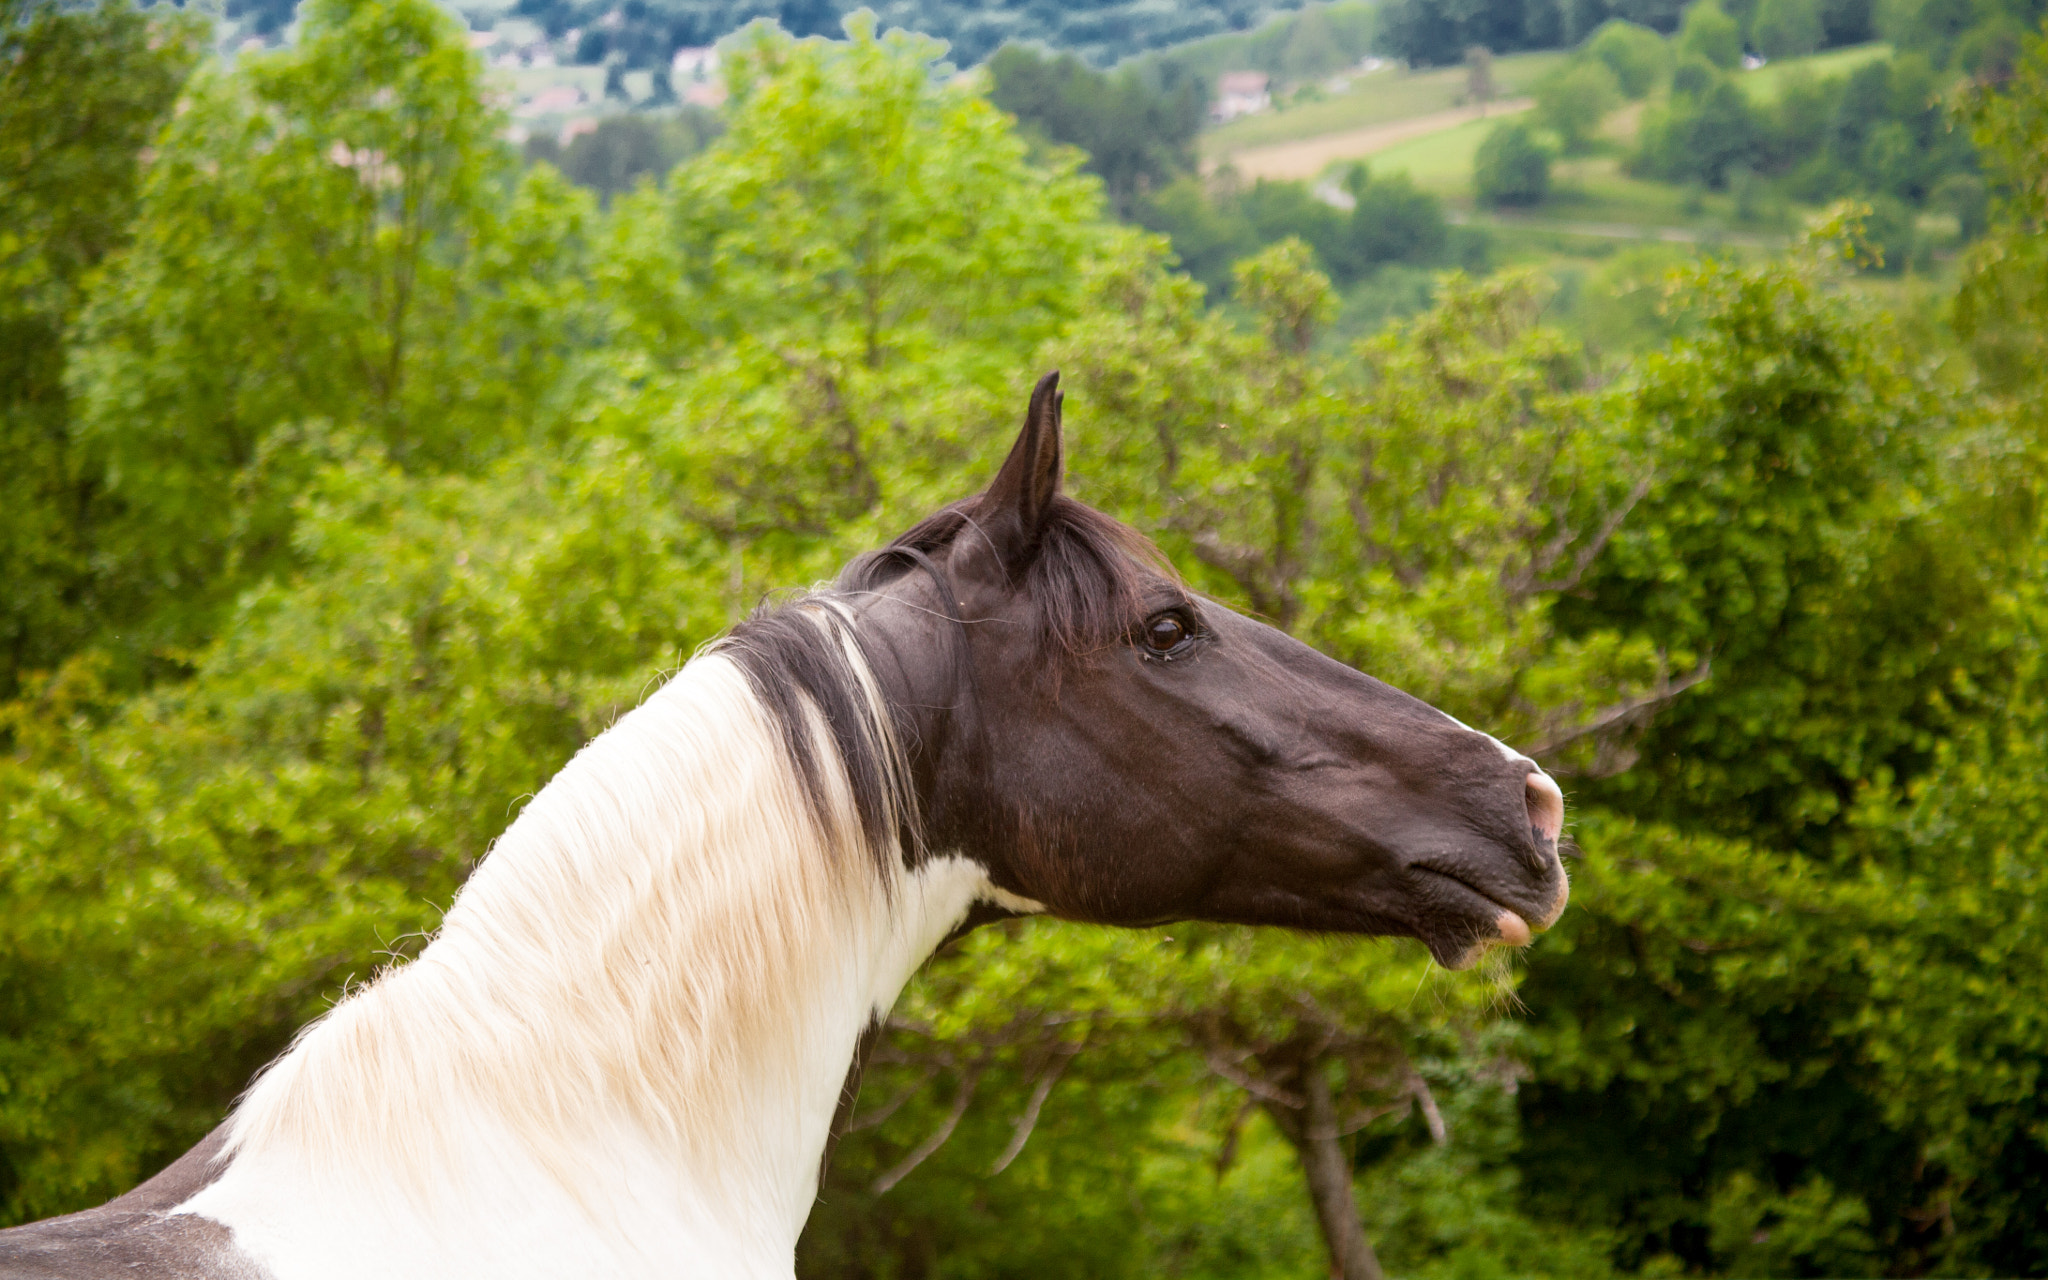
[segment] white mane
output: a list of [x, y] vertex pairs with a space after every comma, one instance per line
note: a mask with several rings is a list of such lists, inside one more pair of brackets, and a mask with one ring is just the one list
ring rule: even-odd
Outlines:
[[[812, 1199], [826, 1132], [859, 1034], [975, 899], [996, 894], [974, 863], [943, 857], [906, 873], [898, 850], [869, 851], [843, 777], [831, 786], [822, 825], [776, 729], [736, 661], [715, 652], [697, 659], [575, 757], [524, 810], [460, 893], [436, 938], [414, 962], [390, 969], [311, 1026], [250, 1091], [233, 1116], [227, 1172], [181, 1208], [233, 1226], [237, 1243], [280, 1279], [349, 1275], [789, 1275], [794, 1243]], [[880, 735], [890, 732], [872, 681], [852, 653]], [[822, 759], [838, 758], [820, 722], [812, 732]]]

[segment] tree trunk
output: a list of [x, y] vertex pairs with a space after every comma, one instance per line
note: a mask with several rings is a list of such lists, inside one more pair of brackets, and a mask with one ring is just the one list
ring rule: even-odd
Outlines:
[[1340, 1143], [1331, 1091], [1319, 1057], [1304, 1059], [1298, 1083], [1306, 1105], [1298, 1110], [1270, 1100], [1263, 1103], [1294, 1147], [1304, 1172], [1319, 1225], [1330, 1255], [1332, 1280], [1384, 1280], [1375, 1252], [1364, 1232], [1354, 1198], [1351, 1168]]

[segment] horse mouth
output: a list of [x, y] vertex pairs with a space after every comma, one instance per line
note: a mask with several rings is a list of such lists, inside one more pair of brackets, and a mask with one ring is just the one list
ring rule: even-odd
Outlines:
[[[1418, 864], [1410, 869], [1428, 875], [1415, 931], [1439, 964], [1454, 971], [1471, 967], [1485, 952], [1495, 946], [1526, 947], [1532, 940], [1535, 931], [1522, 911], [1456, 873]], [[1537, 929], [1551, 922], [1544, 918]]]

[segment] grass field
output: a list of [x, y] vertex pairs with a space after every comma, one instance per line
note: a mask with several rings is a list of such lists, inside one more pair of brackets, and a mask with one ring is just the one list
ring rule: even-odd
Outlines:
[[1474, 155], [1480, 143], [1500, 122], [1496, 117], [1468, 122], [1441, 132], [1395, 145], [1370, 157], [1369, 165], [1375, 173], [1407, 172], [1418, 186], [1449, 198], [1457, 199], [1469, 196]]
[[1876, 42], [1827, 51], [1819, 54], [1772, 63], [1738, 77], [1739, 81], [1755, 100], [1775, 101], [1786, 73], [1796, 68], [1820, 78], [1842, 75], [1865, 63], [1890, 56], [1893, 48], [1887, 43]]
[[[1199, 141], [1204, 161], [1217, 162], [1244, 153], [1336, 134], [1382, 129], [1394, 140], [1384, 147], [1362, 146], [1346, 155], [1369, 158], [1376, 171], [1408, 171], [1419, 184], [1453, 199], [1468, 194], [1472, 156], [1494, 120], [1462, 121], [1420, 137], [1400, 138], [1396, 125], [1419, 117], [1442, 116], [1461, 104], [1467, 78], [1463, 68], [1441, 68], [1412, 73], [1391, 69], [1361, 76], [1346, 93], [1325, 100], [1235, 121], [1206, 132]], [[1739, 76], [1739, 82], [1759, 101], [1774, 100], [1788, 74], [1795, 69], [1821, 77], [1839, 75], [1892, 52], [1888, 44], [1870, 43], [1776, 63]], [[1565, 53], [1549, 51], [1503, 57], [1495, 63], [1495, 81], [1502, 99], [1519, 97], [1566, 58]], [[1625, 179], [1616, 173], [1591, 183], [1614, 202], [1613, 214], [1626, 217], [1626, 206], [1657, 202], [1640, 189], [1659, 185]], [[1602, 135], [1623, 148], [1632, 142], [1644, 105], [1631, 104], [1611, 118]], [[1664, 202], [1675, 207], [1683, 192]]]
[[[1280, 140], [1305, 139], [1313, 122], [1334, 120], [1332, 142], [1369, 119], [1390, 142], [1365, 155], [1374, 174], [1403, 173], [1447, 202], [1454, 221], [1486, 230], [1490, 267], [1533, 267], [1556, 286], [1545, 316], [1610, 355], [1643, 349], [1668, 336], [1675, 322], [1660, 311], [1661, 279], [1672, 267], [1703, 256], [1743, 259], [1774, 255], [1791, 245], [1813, 210], [1789, 204], [1766, 186], [1750, 198], [1632, 177], [1623, 170], [1649, 103], [1630, 103], [1603, 122], [1599, 154], [1554, 161], [1550, 195], [1540, 206], [1522, 212], [1475, 208], [1472, 187], [1473, 155], [1500, 118], [1458, 121], [1443, 112], [1463, 71], [1440, 71], [1384, 82], [1370, 99], [1361, 88], [1343, 98], [1233, 125], [1232, 139], [1259, 139], [1262, 149], [1238, 148], [1245, 161], [1275, 153]], [[1390, 272], [1360, 284], [1347, 299], [1330, 340], [1341, 343], [1427, 305], [1426, 272]], [[1887, 44], [1868, 44], [1779, 63], [1740, 75], [1739, 81], [1758, 102], [1774, 101], [1795, 69], [1820, 77], [1839, 76], [1892, 52]], [[1857, 288], [1896, 296], [1902, 309], [1935, 324], [1941, 283], [1955, 268], [1944, 256], [1925, 274], [1857, 277]], [[1449, 125], [1419, 136], [1399, 129], [1401, 109], [1441, 118]], [[1542, 62], [1520, 59], [1518, 84], [1526, 86], [1562, 59], [1547, 54]]]
[[[1205, 132], [1199, 141], [1204, 159], [1214, 159], [1251, 148], [1373, 126], [1445, 111], [1463, 104], [1468, 74], [1461, 66], [1412, 72], [1391, 68], [1360, 76], [1347, 91], [1324, 100], [1236, 120]], [[1525, 96], [1542, 76], [1565, 59], [1563, 52], [1546, 51], [1504, 56], [1494, 62], [1494, 77], [1497, 95], [1504, 99]]]
[[[1728, 193], [1699, 191], [1628, 176], [1621, 159], [1631, 148], [1646, 104], [1631, 104], [1609, 118], [1602, 131], [1603, 155], [1558, 160], [1553, 169], [1551, 197], [1537, 211], [1500, 218], [1473, 211], [1471, 181], [1474, 153], [1500, 118], [1459, 121], [1421, 136], [1400, 137], [1401, 112], [1440, 117], [1463, 86], [1463, 69], [1452, 68], [1407, 75], [1390, 71], [1367, 77], [1344, 97], [1233, 123], [1205, 136], [1205, 154], [1240, 154], [1248, 161], [1272, 154], [1283, 140], [1299, 145], [1315, 138], [1310, 129], [1347, 130], [1369, 144], [1369, 135], [1356, 132], [1361, 124], [1375, 125], [1391, 140], [1386, 146], [1361, 146], [1346, 153], [1365, 158], [1376, 174], [1407, 173], [1418, 185], [1442, 197], [1472, 221], [1495, 226], [1508, 235], [1545, 223], [1545, 235], [1564, 235], [1584, 243], [1603, 238], [1625, 242], [1633, 235], [1703, 243], [1738, 243], [1760, 248], [1783, 243], [1799, 224], [1799, 211], [1763, 200], [1744, 208]], [[1777, 63], [1741, 75], [1739, 83], [1760, 100], [1771, 101], [1794, 68], [1822, 77], [1843, 74], [1859, 65], [1891, 54], [1890, 45], [1872, 43]], [[1497, 83], [1525, 88], [1564, 59], [1562, 53], [1516, 55], [1498, 61]]]

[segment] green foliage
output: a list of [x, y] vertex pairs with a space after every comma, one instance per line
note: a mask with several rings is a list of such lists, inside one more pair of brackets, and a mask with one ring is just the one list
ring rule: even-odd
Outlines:
[[1155, 91], [1132, 69], [1111, 76], [1093, 70], [1072, 54], [1048, 59], [1027, 46], [1010, 45], [997, 52], [987, 63], [990, 102], [1016, 116], [1028, 134], [1081, 149], [1087, 157], [1084, 167], [1102, 179], [1118, 216], [1130, 217], [1143, 194], [1196, 171], [1193, 141], [1205, 114], [1206, 96], [1200, 83], [1187, 78], [1172, 92]]
[[1931, 1201], [1947, 1198], [1964, 1207], [1954, 1220], [1956, 1236], [1929, 1249], [1952, 1267], [1961, 1259], [1998, 1274], [2037, 1271], [2048, 1258], [2048, 1234], [2036, 1210], [2048, 1165], [2040, 1074], [2048, 1046], [2037, 1011], [2048, 992], [2048, 973], [2039, 939], [2043, 916], [2040, 778], [2048, 716], [2042, 700], [2036, 576], [2006, 602], [2021, 666], [2016, 687], [2028, 691], [1941, 748], [1933, 768], [1904, 791], [1874, 797], [1861, 819], [1875, 839], [1896, 849], [1893, 873], [1859, 888], [1857, 902], [1878, 926], [1871, 931], [1880, 941], [1866, 962], [1871, 998], [1848, 1020], [1868, 1044], [1888, 1123], [1929, 1134]]
[[236, 591], [289, 562], [292, 491], [305, 467], [304, 434], [321, 422], [366, 430], [409, 468], [476, 466], [544, 427], [564, 363], [588, 332], [575, 296], [585, 204], [549, 173], [532, 173], [507, 200], [516, 172], [485, 103], [482, 75], [451, 18], [420, 0], [374, 5], [336, 1], [308, 6], [299, 45], [249, 59], [245, 72], [203, 71], [161, 138], [143, 183], [132, 242], [82, 315], [70, 373], [80, 442], [105, 477], [108, 509], [93, 533], [99, 553], [118, 565], [135, 620], [114, 649], [124, 667], [148, 669], [204, 638]]
[[[618, 337], [603, 359], [613, 376], [611, 398], [590, 412], [686, 480], [692, 515], [742, 548], [759, 541], [779, 551], [826, 537], [878, 537], [873, 514], [956, 496], [928, 482], [974, 454], [959, 437], [957, 396], [1004, 386], [1018, 364], [1076, 314], [1085, 265], [1129, 235], [1103, 221], [1099, 185], [1077, 171], [1072, 152], [1035, 166], [1004, 116], [966, 86], [936, 88], [929, 68], [940, 46], [899, 32], [880, 39], [856, 24], [851, 43], [793, 42], [763, 34], [733, 53], [737, 109], [727, 134], [658, 189], [617, 201], [609, 244], [596, 272], [611, 301]], [[813, 577], [830, 563], [803, 561]]]
[[1366, 166], [1359, 163], [1346, 174], [1345, 186], [1355, 203], [1341, 250], [1331, 258], [1338, 280], [1362, 277], [1382, 264], [1399, 263], [1422, 265], [1445, 263], [1451, 250], [1449, 228], [1441, 200], [1417, 188], [1405, 172], [1374, 178]]
[[1896, 266], [1913, 257], [1911, 223], [1939, 187], [1954, 180], [1942, 202], [1959, 207], [1959, 227], [1967, 237], [1979, 232], [1982, 212], [1968, 194], [1975, 160], [1966, 135], [1952, 128], [1942, 98], [1943, 78], [1924, 57], [1908, 54], [1865, 63], [1846, 76], [1820, 79], [1796, 67], [1782, 78], [1776, 99], [1759, 103], [1733, 78], [1699, 57], [1684, 58], [1673, 73], [1670, 100], [1647, 111], [1631, 166], [1638, 174], [1723, 188], [1735, 174], [1750, 173], [1806, 201], [1859, 197], [1898, 213], [1888, 260]]
[[1621, 84], [1605, 62], [1596, 58], [1576, 59], [1543, 80], [1535, 92], [1537, 121], [1557, 134], [1567, 154], [1578, 154], [1588, 150], [1603, 119], [1622, 102]]
[[527, 161], [551, 163], [573, 182], [597, 192], [604, 201], [631, 189], [642, 176], [658, 181], [682, 160], [703, 150], [724, 127], [715, 113], [704, 107], [684, 107], [672, 116], [634, 113], [609, 116], [597, 122], [595, 129], [576, 135], [565, 148], [551, 135], [534, 135], [523, 147]]
[[1469, 5], [1450, 0], [1396, 0], [1384, 7], [1379, 38], [1383, 48], [1415, 65], [1449, 65], [1458, 62], [1465, 49], [1477, 44], [1499, 53], [1523, 49], [1577, 46], [1605, 24], [1618, 22], [1667, 33], [1677, 27], [1684, 0], [1538, 0], [1516, 5]]
[[[1763, 128], [1751, 99], [1731, 77], [1713, 70], [1703, 61], [1687, 61], [1678, 68], [1669, 102], [1646, 113], [1633, 166], [1640, 173], [1676, 182], [1695, 181], [1718, 188], [1726, 184], [1731, 171], [1750, 162], [1762, 148]], [[1686, 74], [1697, 69], [1697, 79]]]
[[[1614, 625], [1622, 614], [1651, 620], [1675, 667], [1710, 658], [1712, 678], [1661, 713], [1640, 739], [1632, 769], [1582, 789], [1580, 799], [1669, 825], [1581, 832], [1589, 860], [1576, 881], [1587, 912], [1558, 951], [1538, 958], [1526, 999], [1551, 1011], [1525, 1116], [1543, 1137], [1531, 1161], [1559, 1177], [1554, 1204], [1593, 1205], [1588, 1221], [1626, 1224], [1638, 1259], [1671, 1252], [1692, 1267], [1869, 1266], [1868, 1257], [1937, 1257], [1941, 1242], [1913, 1223], [1944, 1180], [1909, 1155], [1954, 1141], [1960, 1130], [1895, 1104], [1899, 1085], [1874, 1068], [1864, 1030], [1835, 1011], [1869, 1008], [1885, 913], [1917, 898], [1889, 878], [1924, 872], [1951, 892], [1972, 894], [1973, 872], [1909, 856], [1854, 809], [1857, 795], [1919, 785], [1978, 687], [2013, 687], [2000, 582], [2012, 582], [2013, 481], [1994, 481], [2006, 444], [1976, 421], [1948, 418], [1885, 327], [1824, 288], [1816, 264], [1744, 272], [1709, 267], [1686, 282], [1696, 328], [1641, 369], [1635, 419], [1671, 442], [1653, 450], [1670, 461], [1565, 616]], [[1601, 1152], [1643, 1152], [1613, 1178], [1592, 1171]], [[1705, 1206], [1686, 1187], [1716, 1188]]]
[[126, 612], [95, 554], [94, 526], [106, 504], [103, 489], [72, 433], [64, 338], [82, 306], [92, 270], [127, 242], [146, 150], [200, 53], [198, 24], [158, 11], [148, 16], [119, 3], [84, 9], [7, 0], [0, 4], [0, 582], [0, 701], [14, 696], [28, 672], [52, 670], [63, 656]]
[[1654, 30], [1618, 19], [1602, 24], [1583, 47], [1584, 54], [1603, 63], [1613, 74], [1623, 94], [1630, 99], [1640, 99], [1648, 95], [1668, 73], [1671, 61], [1670, 47]]
[[1481, 144], [1474, 157], [1474, 190], [1479, 203], [1492, 206], [1527, 206], [1540, 203], [1548, 193], [1550, 156], [1526, 125], [1512, 121], [1495, 127]]
[[1697, 57], [1723, 70], [1732, 70], [1739, 65], [1742, 54], [1742, 37], [1740, 28], [1734, 19], [1724, 12], [1716, 0], [1695, 0], [1686, 8], [1683, 23], [1674, 42], [1679, 57]]
[[[1600, 56], [1636, 97], [1646, 91], [1652, 77], [1634, 80], [1618, 60], [1618, 38], [1599, 33], [1621, 27], [1635, 47], [1626, 57], [1668, 65], [1668, 58], [1639, 36], [1678, 33], [1678, 44], [1687, 49], [1685, 32], [1704, 22], [1695, 38], [1708, 40], [1715, 64], [1731, 69], [1740, 60], [1743, 31], [1754, 20], [1755, 0], [1736, 0], [1726, 13], [1707, 0], [1708, 13], [1682, 0], [1531, 0], [1518, 4], [1475, 5], [1452, 0], [1391, 0], [1383, 9], [1378, 38], [1381, 48], [1418, 66], [1456, 64], [1469, 46], [1480, 45], [1497, 52], [1544, 48], [1569, 48], [1593, 41], [1601, 42]], [[1823, 43], [1830, 47], [1873, 39], [1871, 0], [1820, 0], [1813, 8]], [[2032, 7], [2034, 0], [2008, 0], [2016, 9]], [[1957, 0], [1928, 0], [1933, 4], [1953, 4]]]
[[1752, 40], [1762, 54], [1771, 59], [1797, 57], [1812, 53], [1821, 46], [1825, 38], [1820, 7], [1814, 0], [1759, 0], [1751, 25]]
[[2000, 389], [2010, 393], [2037, 388], [2048, 354], [2042, 319], [2048, 316], [2048, 252], [2044, 252], [2043, 234], [2048, 228], [2048, 185], [2038, 161], [2038, 139], [2048, 134], [2048, 37], [2033, 37], [2006, 84], [1980, 86], [1966, 103], [1973, 135], [1996, 193], [1997, 232], [1972, 253], [1957, 301], [1956, 318], [1979, 363]]
[[1260, 180], [1247, 189], [1236, 188], [1226, 173], [1206, 184], [1188, 178], [1172, 184], [1139, 208], [1140, 224], [1168, 235], [1182, 268], [1207, 287], [1212, 300], [1228, 296], [1236, 265], [1264, 247], [1293, 237], [1313, 248], [1318, 266], [1343, 286], [1359, 282], [1392, 265], [1449, 265], [1455, 250], [1441, 199], [1417, 188], [1405, 173], [1375, 179], [1363, 164], [1350, 168], [1343, 181], [1354, 205], [1347, 216], [1304, 183]]
[[1982, 67], [1986, 56], [2003, 44], [2009, 58], [2023, 32], [2038, 27], [2044, 11], [2038, 0], [1893, 0], [1881, 7], [1878, 24], [1883, 36], [1900, 48], [1914, 50], [1940, 66], [1955, 65], [1966, 53]]
[[1656, 722], [1639, 765], [1602, 789], [1612, 801], [1672, 819], [1805, 848], [1840, 817], [1852, 780], [1882, 766], [1908, 773], [1944, 717], [1952, 685], [1965, 671], [1996, 672], [1996, 653], [1955, 632], [1984, 608], [1988, 564], [1950, 572], [1941, 583], [1919, 582], [1914, 571], [1950, 535], [1927, 507], [1931, 454], [1950, 430], [1937, 392], [1911, 375], [1915, 365], [1880, 321], [1860, 315], [1797, 262], [1765, 270], [1705, 269], [1687, 283], [1698, 336], [1644, 363], [1636, 417], [1659, 441], [1636, 446], [1668, 460], [1663, 480], [1571, 610], [1611, 626], [1621, 611], [1644, 620], [1683, 666], [1711, 656], [1714, 692], [1691, 696]]

